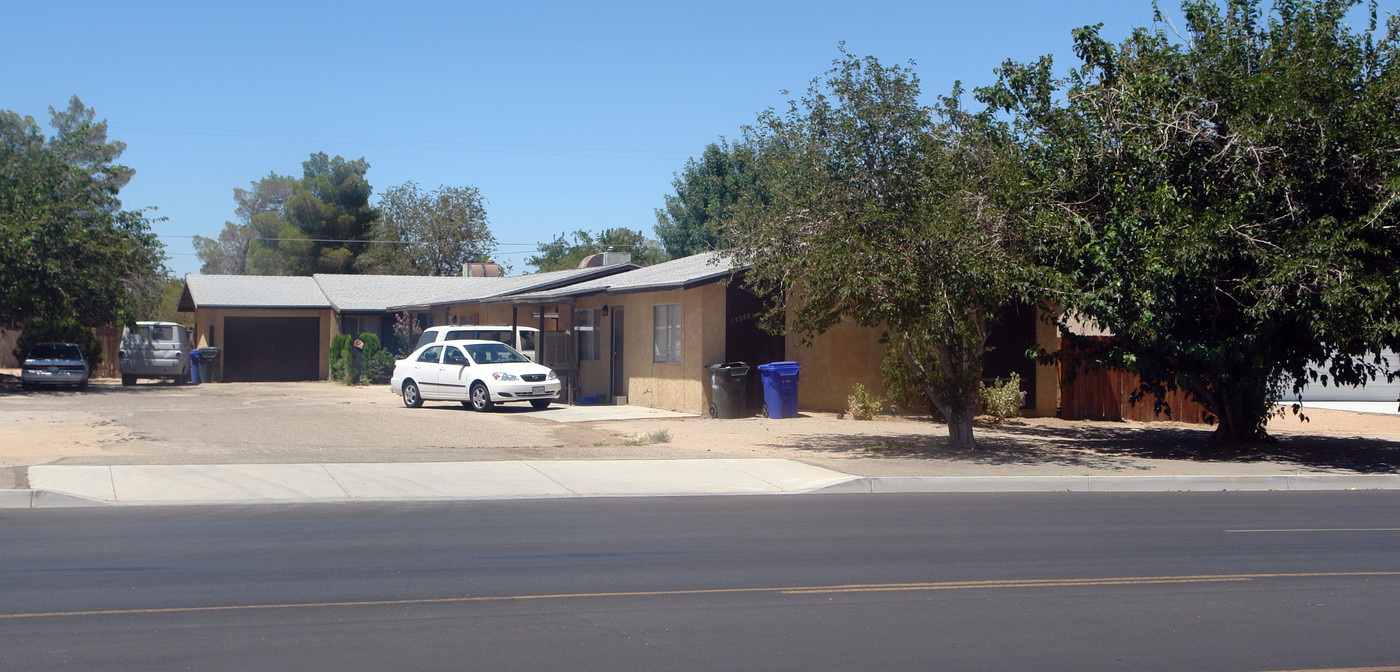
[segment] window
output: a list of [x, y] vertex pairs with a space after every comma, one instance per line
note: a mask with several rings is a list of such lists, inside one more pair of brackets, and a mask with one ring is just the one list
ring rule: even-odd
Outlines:
[[653, 362], [679, 364], [681, 360], [681, 304], [663, 304], [653, 306]]
[[577, 335], [578, 343], [578, 356], [580, 361], [599, 361], [599, 336], [596, 326], [596, 309], [584, 309], [574, 311], [574, 329]]
[[434, 346], [425, 350], [418, 359], [419, 362], [428, 363], [438, 363], [440, 360], [443, 347], [441, 346]]
[[449, 365], [469, 366], [470, 362], [460, 349], [450, 346], [445, 349], [445, 353], [443, 363]]

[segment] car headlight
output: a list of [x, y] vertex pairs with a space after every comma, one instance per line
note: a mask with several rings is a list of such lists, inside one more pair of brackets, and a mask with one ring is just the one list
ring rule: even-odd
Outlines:
[[514, 382], [520, 380], [516, 375], [506, 372], [496, 372], [491, 375], [496, 381]]
[[546, 379], [551, 381], [559, 379], [558, 378], [557, 374], [552, 370], [550, 370], [547, 375]]

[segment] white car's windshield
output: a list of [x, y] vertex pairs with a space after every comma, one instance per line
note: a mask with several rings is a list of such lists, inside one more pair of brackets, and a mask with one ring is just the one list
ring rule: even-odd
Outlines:
[[530, 360], [512, 348], [504, 344], [494, 343], [483, 343], [464, 346], [471, 359], [478, 364], [490, 364], [524, 362], [529, 362]]

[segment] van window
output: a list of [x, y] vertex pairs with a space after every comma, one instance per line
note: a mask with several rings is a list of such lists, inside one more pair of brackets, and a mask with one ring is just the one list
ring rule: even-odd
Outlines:
[[436, 332], [426, 331], [420, 336], [420, 339], [414, 347], [414, 351], [427, 344], [436, 340]]
[[173, 327], [165, 325], [153, 325], [148, 327], [150, 340], [155, 341], [171, 341], [175, 340], [173, 332]]
[[521, 343], [521, 350], [533, 351], [537, 348], [535, 342], [537, 332], [527, 331], [520, 331]]

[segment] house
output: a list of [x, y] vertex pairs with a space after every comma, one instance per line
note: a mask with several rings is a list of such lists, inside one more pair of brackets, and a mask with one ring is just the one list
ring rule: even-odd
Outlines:
[[[809, 410], [841, 411], [856, 383], [881, 396], [885, 393], [880, 369], [885, 349], [882, 331], [844, 322], [800, 346], [795, 336], [767, 334], [758, 325], [764, 302], [743, 286], [744, 269], [722, 253], [709, 252], [642, 268], [619, 255], [601, 255], [577, 269], [512, 277], [469, 275], [457, 277], [326, 275], [307, 277], [227, 276], [187, 276], [179, 309], [195, 311], [197, 344], [222, 348], [223, 381], [326, 379], [329, 375], [328, 344], [335, 334], [373, 332], [392, 345], [392, 319], [403, 312], [416, 316], [420, 326], [459, 324], [499, 324], [536, 327], [541, 331], [540, 360], [566, 378], [566, 400], [629, 403], [700, 414], [712, 403], [708, 365], [740, 361], [753, 365], [790, 360], [803, 365], [798, 388], [799, 406]], [[1055, 367], [1041, 367], [1023, 356], [1027, 348], [1054, 342], [1056, 331], [1027, 308], [1010, 311], [989, 343], [985, 375], [993, 377], [1020, 372], [1027, 395], [1027, 414], [1054, 415], [1058, 397]], [[762, 399], [759, 371], [749, 371], [749, 398]]]
[[[595, 398], [703, 414], [712, 402], [707, 365], [740, 361], [754, 365], [778, 361], [795, 361], [803, 366], [798, 386], [799, 406], [808, 410], [842, 411], [857, 382], [881, 396], [885, 392], [880, 368], [885, 348], [882, 331], [845, 322], [812, 339], [810, 346], [799, 345], [796, 335], [774, 336], [758, 328], [763, 302], [742, 285], [743, 269], [723, 254], [710, 252], [544, 291], [513, 294], [479, 301], [482, 306], [510, 306], [513, 312], [559, 315], [557, 331], [571, 341], [575, 358], [562, 357], [545, 363], [565, 373], [573, 398]], [[1055, 367], [1039, 365], [1023, 356], [1027, 348], [1055, 343], [1055, 326], [1043, 323], [1031, 308], [1013, 310], [990, 341], [985, 375], [999, 377], [1018, 371], [1027, 390], [1028, 414], [1055, 415], [1058, 379]], [[749, 398], [761, 398], [758, 370], [750, 370]]]
[[317, 380], [329, 378], [329, 343], [334, 334], [371, 332], [392, 345], [393, 314], [410, 307], [422, 326], [453, 323], [459, 318], [445, 309], [449, 301], [474, 300], [540, 290], [638, 268], [635, 264], [622, 263], [605, 266], [512, 277], [486, 276], [396, 276], [319, 274], [311, 276], [186, 275], [178, 310], [194, 312], [197, 346], [220, 348], [221, 380], [232, 382]]

